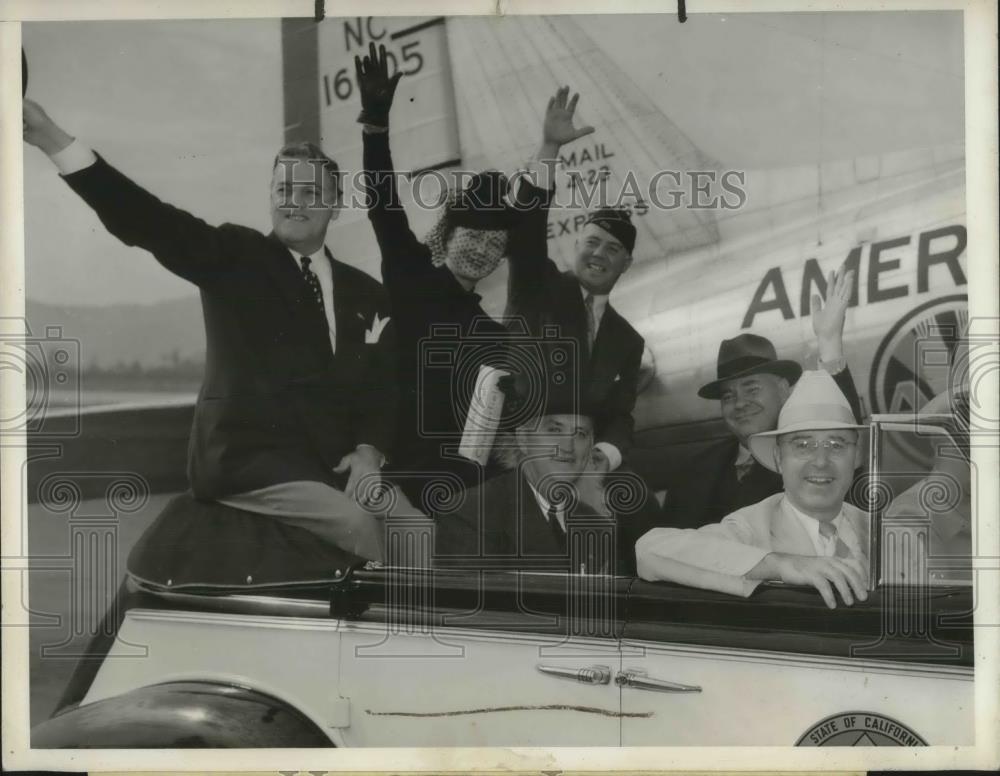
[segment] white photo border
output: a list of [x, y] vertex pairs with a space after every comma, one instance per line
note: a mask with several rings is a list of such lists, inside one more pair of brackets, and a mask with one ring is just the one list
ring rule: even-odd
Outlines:
[[[538, 748], [309, 750], [31, 750], [28, 741], [28, 629], [10, 621], [3, 626], [3, 765], [9, 769], [204, 771], [209, 770], [450, 771], [496, 770], [511, 771], [567, 770], [588, 771], [697, 769], [701, 770], [842, 769], [992, 769], [1000, 763], [998, 700], [1000, 696], [1000, 628], [988, 624], [1000, 622], [1000, 571], [980, 576], [976, 615], [975, 665], [977, 745], [970, 747], [886, 748], [795, 748], [791, 747], [542, 749]], [[998, 303], [997, 152], [997, 8], [992, 0], [937, 1], [849, 0], [754, 0], [750, 2], [696, 0], [687, 3], [688, 24], [704, 13], [936, 10], [962, 10], [965, 14], [966, 151], [969, 267], [976, 281], [968, 287], [970, 319], [980, 322], [985, 336], [997, 337]], [[313, 0], [248, 0], [238, 3], [215, 0], [0, 0], [0, 223], [2, 316], [24, 316], [24, 237], [22, 139], [15, 120], [20, 109], [20, 22], [77, 19], [178, 19], [313, 16]], [[622, 5], [604, 0], [499, 0], [447, 1], [342, 0], [327, 4], [327, 14], [339, 16], [607, 13], [624, 13]], [[25, 449], [9, 440], [0, 448], [3, 546], [21, 547], [19, 516], [24, 505], [21, 476]], [[27, 575], [4, 552], [2, 593], [4, 613], [25, 611]], [[992, 542], [981, 549], [999, 558], [997, 522], [998, 480], [981, 478], [980, 502], [994, 505], [990, 515], [979, 515], [980, 536]], [[0, 374], [0, 399], [5, 409], [24, 406], [24, 386], [7, 374]], [[643, 0], [629, 4], [628, 13], [677, 13], [675, 4]], [[983, 472], [1000, 470], [996, 448], [975, 448], [974, 463]], [[999, 373], [982, 376], [983, 399], [997, 405]]]

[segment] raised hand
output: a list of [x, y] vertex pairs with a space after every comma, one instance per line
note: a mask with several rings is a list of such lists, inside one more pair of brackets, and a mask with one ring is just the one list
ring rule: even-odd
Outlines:
[[362, 104], [362, 110], [357, 120], [361, 123], [379, 127], [387, 127], [389, 115], [397, 85], [402, 75], [401, 71], [389, 77], [386, 49], [384, 45], [380, 45], [377, 51], [374, 43], [370, 43], [369, 54], [363, 58], [355, 56], [356, 75]]
[[576, 108], [579, 98], [579, 94], [575, 94], [569, 99], [569, 86], [562, 86], [549, 101], [546, 111], [543, 124], [543, 148], [550, 154], [554, 155], [562, 145], [594, 132], [594, 127], [590, 126], [575, 127], [573, 121]]
[[846, 317], [846, 311], [851, 297], [855, 274], [855, 270], [847, 270], [846, 265], [842, 265], [836, 272], [829, 272], [825, 304], [820, 294], [813, 294], [811, 307], [813, 331], [817, 338], [821, 359], [827, 361], [843, 356], [843, 334]]
[[73, 141], [73, 137], [69, 135], [56, 125], [39, 104], [29, 99], [23, 99], [23, 140], [50, 155], [64, 149]]

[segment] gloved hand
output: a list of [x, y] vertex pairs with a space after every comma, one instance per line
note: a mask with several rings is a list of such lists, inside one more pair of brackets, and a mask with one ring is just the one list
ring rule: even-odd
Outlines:
[[379, 45], [377, 53], [375, 43], [370, 43], [370, 53], [362, 59], [355, 55], [356, 74], [362, 106], [357, 122], [383, 128], [388, 127], [389, 114], [396, 88], [403, 72], [398, 72], [390, 78], [389, 73], [385, 45]]

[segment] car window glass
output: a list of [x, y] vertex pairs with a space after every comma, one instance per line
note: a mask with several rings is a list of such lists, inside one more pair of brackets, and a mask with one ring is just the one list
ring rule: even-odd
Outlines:
[[973, 496], [972, 477], [967, 444], [949, 434], [949, 416], [912, 418], [906, 421], [881, 423], [878, 432], [878, 460], [877, 511], [881, 519], [881, 582], [891, 584], [971, 584], [971, 556], [973, 544], [972, 509]]

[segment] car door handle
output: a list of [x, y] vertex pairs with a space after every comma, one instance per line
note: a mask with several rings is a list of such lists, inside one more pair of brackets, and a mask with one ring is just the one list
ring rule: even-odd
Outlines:
[[598, 685], [609, 684], [611, 677], [611, 670], [609, 666], [601, 665], [594, 665], [582, 668], [569, 667], [540, 664], [536, 664], [536, 669], [541, 672], [555, 677], [573, 680], [587, 684]]
[[702, 688], [698, 686], [676, 683], [647, 676], [645, 670], [633, 669], [627, 669], [616, 674], [615, 683], [620, 687], [625, 687], [642, 690], [672, 693], [685, 693], [702, 692]]

